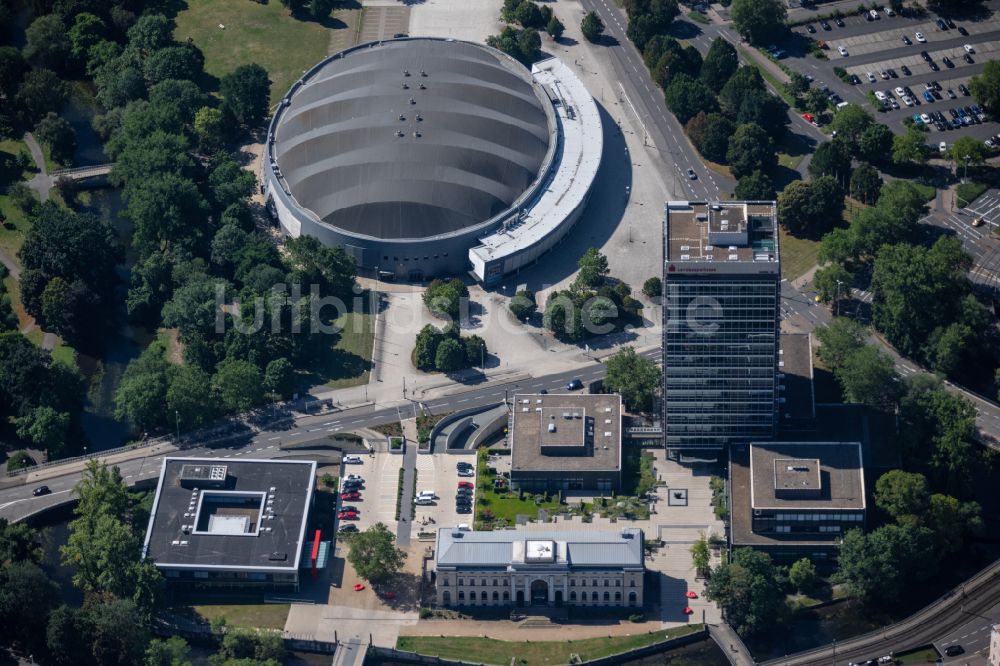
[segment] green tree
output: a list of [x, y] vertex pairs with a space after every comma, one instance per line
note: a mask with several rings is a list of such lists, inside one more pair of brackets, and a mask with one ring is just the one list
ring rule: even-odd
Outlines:
[[605, 360], [606, 371], [604, 386], [608, 391], [620, 393], [627, 408], [633, 411], [648, 411], [651, 407], [662, 377], [654, 361], [637, 355], [633, 347], [629, 346], [621, 349]]
[[213, 153], [219, 150], [224, 146], [227, 133], [224, 122], [224, 115], [222, 110], [205, 106], [198, 110], [194, 119], [194, 129], [198, 139], [200, 149], [207, 153]]
[[248, 361], [228, 358], [219, 364], [217, 371], [212, 380], [212, 386], [220, 398], [223, 406], [228, 412], [244, 412], [261, 403], [263, 399], [264, 390], [260, 370]]
[[0, 46], [0, 96], [5, 97], [9, 100], [13, 100], [16, 94], [23, 75], [30, 68], [19, 50], [12, 46]]
[[877, 199], [883, 183], [878, 171], [868, 163], [862, 163], [852, 171], [850, 179], [850, 188], [851, 196], [863, 203], [871, 204]]
[[446, 282], [441, 280], [433, 280], [428, 286], [423, 295], [423, 301], [428, 310], [437, 317], [453, 320], [459, 319], [463, 307], [463, 303], [469, 296], [468, 288], [461, 280], [454, 278]]
[[[705, 83], [685, 73], [677, 73], [664, 91], [664, 98], [668, 107], [681, 123], [685, 123], [700, 112], [709, 113], [718, 109], [716, 100], [712, 92]], [[662, 58], [667, 58], [670, 54], [665, 54]]]
[[766, 174], [761, 171], [757, 170], [749, 174], [745, 175], [738, 180], [734, 194], [736, 199], [740, 200], [755, 201], [769, 201], [775, 199], [775, 190], [772, 179]]
[[541, 36], [535, 28], [526, 28], [519, 34], [517, 39], [518, 49], [521, 55], [521, 61], [527, 65], [529, 65], [540, 58], [541, 50]]
[[786, 89], [789, 93], [797, 98], [807, 93], [810, 88], [810, 81], [806, 76], [798, 72], [793, 72], [790, 76], [790, 81], [786, 84]]
[[893, 162], [900, 165], [913, 164], [923, 164], [926, 160], [926, 136], [917, 126], [910, 126], [905, 134], [893, 136], [892, 157]]
[[581, 23], [581, 30], [584, 37], [590, 42], [595, 43], [599, 40], [604, 31], [605, 27], [602, 21], [595, 11], [591, 11], [586, 14]]
[[856, 147], [861, 137], [865, 131], [875, 124], [874, 118], [861, 106], [854, 104], [849, 104], [841, 109], [834, 115], [830, 127], [837, 132], [837, 138], [845, 142], [852, 147]]
[[556, 17], [553, 15], [546, 25], [546, 31], [555, 41], [559, 41], [564, 33], [565, 27], [563, 23]]
[[37, 66], [56, 70], [65, 69], [67, 61], [71, 54], [71, 44], [65, 25], [60, 17], [54, 14], [47, 14], [34, 19], [28, 26], [26, 30], [26, 43], [23, 50], [25, 58]]
[[979, 533], [983, 526], [980, 505], [974, 501], [962, 502], [952, 496], [936, 493], [929, 497], [927, 513], [925, 514], [927, 526], [933, 531], [938, 553], [943, 556], [961, 551], [967, 535]]
[[804, 104], [806, 110], [811, 113], [817, 116], [828, 110], [830, 105], [830, 101], [828, 97], [822, 90], [814, 88], [809, 90], [805, 95]]
[[467, 361], [465, 351], [461, 343], [451, 338], [447, 338], [438, 345], [435, 356], [435, 366], [437, 370], [444, 372], [452, 372], [467, 367]]
[[171, 367], [169, 371], [169, 383], [166, 394], [166, 407], [170, 425], [187, 430], [197, 429], [211, 421], [217, 413], [215, 396], [212, 390], [210, 375], [199, 367], [194, 365], [186, 365], [179, 367]]
[[737, 128], [730, 141], [727, 153], [727, 159], [734, 176], [738, 178], [751, 174], [755, 171], [761, 171], [768, 172], [776, 166], [777, 160], [771, 139], [763, 128], [755, 124], [744, 124]]
[[730, 12], [734, 25], [739, 33], [752, 44], [757, 45], [772, 43], [778, 40], [786, 32], [785, 21], [787, 13], [784, 3], [779, 0], [733, 0]]
[[935, 370], [947, 377], [953, 377], [958, 373], [969, 353], [977, 343], [977, 336], [969, 326], [955, 322], [946, 326], [937, 328], [933, 331], [922, 353]]
[[40, 563], [42, 552], [38, 532], [23, 522], [11, 523], [5, 518], [0, 518], [0, 569], [16, 562], [27, 562]]
[[226, 104], [233, 112], [236, 118], [244, 125], [250, 127], [257, 125], [267, 116], [271, 82], [265, 69], [256, 63], [239, 66], [232, 72], [224, 76], [220, 82], [220, 92]]
[[89, 57], [90, 48], [106, 38], [109, 29], [101, 18], [92, 13], [82, 12], [75, 17], [74, 22], [68, 33], [72, 57], [81, 65], [86, 64]]
[[715, 37], [704, 59], [700, 72], [701, 79], [713, 90], [720, 90], [737, 70], [739, 63], [735, 47], [722, 37]]
[[485, 367], [485, 361], [488, 355], [486, 344], [483, 338], [477, 335], [471, 335], [463, 340], [466, 362], [466, 366], [474, 366]]
[[827, 176], [822, 176], [808, 183], [801, 181], [792, 181], [778, 197], [778, 215], [783, 225], [793, 234], [813, 238], [819, 237], [831, 229], [840, 220], [844, 205], [842, 191], [834, 178]]
[[191, 648], [184, 639], [178, 636], [173, 636], [165, 640], [155, 639], [151, 640], [146, 649], [144, 666], [191, 666]]
[[834, 304], [839, 300], [850, 300], [853, 276], [841, 263], [831, 263], [817, 270], [813, 279], [813, 286], [823, 302]]
[[281, 357], [270, 361], [266, 367], [263, 380], [265, 390], [275, 394], [281, 398], [286, 399], [290, 398], [295, 391], [296, 385], [296, 377], [294, 368], [291, 362], [286, 358]]
[[856, 147], [858, 157], [873, 163], [884, 163], [889, 161], [893, 145], [893, 133], [885, 124], [874, 123], [865, 128], [858, 139]]
[[642, 289], [642, 293], [649, 298], [659, 298], [662, 294], [662, 282], [661, 278], [657, 276], [654, 276], [647, 279], [644, 283]]
[[804, 594], [808, 593], [814, 589], [819, 581], [815, 566], [809, 558], [803, 557], [796, 561], [789, 569], [789, 583], [798, 591]]
[[709, 113], [706, 117], [706, 121], [701, 140], [697, 146], [702, 155], [709, 160], [722, 164], [726, 163], [730, 139], [736, 130], [736, 125], [727, 117], [720, 113]]
[[46, 630], [46, 646], [55, 663], [64, 666], [72, 666], [88, 662], [90, 658], [86, 635], [87, 631], [83, 610], [62, 605], [56, 609], [50, 614]]
[[17, 433], [19, 437], [31, 441], [36, 447], [47, 450], [52, 457], [58, 456], [65, 448], [67, 435], [70, 423], [70, 414], [57, 411], [51, 407], [45, 406], [35, 407], [28, 415], [17, 419]]
[[574, 283], [582, 287], [595, 288], [602, 286], [610, 272], [607, 259], [597, 248], [591, 247], [581, 256], [577, 263], [579, 271]]
[[736, 115], [742, 106], [745, 98], [765, 88], [765, 84], [759, 70], [755, 67], [739, 67], [719, 91], [719, 102], [724, 112], [732, 116]]
[[347, 558], [360, 577], [373, 583], [383, 582], [392, 578], [402, 567], [407, 557], [406, 552], [395, 546], [394, 536], [383, 523], [378, 522], [371, 527], [357, 534], [351, 539]]
[[842, 141], [834, 140], [821, 143], [814, 152], [813, 158], [810, 162], [808, 168], [809, 173], [815, 178], [823, 176], [832, 176], [839, 182], [845, 181], [850, 173], [851, 169], [851, 157], [847, 146]]
[[27, 126], [33, 126], [49, 112], [58, 112], [66, 101], [68, 94], [68, 87], [52, 70], [41, 68], [31, 69], [26, 73], [15, 97], [15, 105], [18, 110], [18, 115], [22, 123]]
[[508, 307], [512, 314], [521, 321], [526, 321], [532, 318], [537, 311], [537, 305], [534, 292], [529, 290], [520, 290], [512, 298]]
[[170, 46], [173, 42], [172, 34], [174, 29], [173, 21], [161, 14], [149, 13], [143, 15], [127, 30], [129, 46], [143, 54], [148, 55], [160, 49]]
[[1000, 61], [991, 59], [987, 61], [981, 73], [972, 77], [969, 82], [969, 88], [976, 100], [994, 115], [1000, 114]]
[[50, 611], [55, 605], [58, 599], [58, 587], [35, 562], [21, 561], [3, 566], [0, 570], [0, 619], [4, 627], [5, 642], [14, 641], [30, 649], [44, 648], [44, 637]]
[[199, 50], [192, 45], [171, 46], [157, 50], [148, 57], [143, 64], [143, 72], [147, 82], [153, 84], [168, 80], [195, 80], [201, 75], [204, 65], [204, 57]]
[[829, 324], [816, 329], [816, 334], [820, 344], [817, 354], [820, 359], [826, 366], [835, 371], [843, 365], [848, 357], [852, 355], [865, 344], [866, 333], [864, 328], [854, 320], [846, 317], [835, 317]]
[[690, 546], [690, 551], [697, 576], [704, 578], [710, 574], [710, 551], [708, 543], [704, 533], [701, 533], [696, 541]]
[[160, 342], [154, 341], [139, 356], [128, 363], [115, 393], [115, 418], [126, 419], [137, 428], [144, 431], [152, 429], [167, 423], [163, 408], [165, 402], [168, 386], [168, 371], [169, 365], [165, 358], [165, 349]]
[[897, 601], [904, 585], [925, 578], [927, 571], [933, 571], [936, 561], [931, 551], [932, 534], [927, 528], [892, 525], [886, 525], [866, 534], [859, 529], [849, 530], [842, 539], [834, 582], [843, 583], [849, 594], [871, 604], [891, 605]]
[[165, 173], [152, 176], [139, 187], [129, 188], [125, 195], [127, 206], [125, 213], [134, 223], [133, 245], [144, 253], [168, 250], [172, 248], [191, 249], [202, 240], [209, 208], [194, 182], [182, 176]]
[[787, 613], [784, 588], [785, 582], [779, 568], [773, 564], [769, 555], [749, 548], [740, 548], [733, 551], [729, 562], [723, 563], [713, 571], [706, 586], [706, 598], [719, 604], [725, 611], [727, 620], [740, 635], [749, 637], [782, 622]]
[[893, 407], [899, 394], [899, 378], [896, 372], [892, 358], [872, 345], [865, 345], [846, 357], [843, 363], [834, 373], [840, 384], [847, 402], [858, 403], [889, 410]]
[[149, 639], [149, 634], [145, 623], [136, 621], [138, 610], [136, 603], [129, 599], [104, 600], [87, 607], [85, 614], [92, 656], [100, 664], [124, 666], [143, 663]]
[[971, 136], [966, 135], [958, 138], [954, 141], [948, 152], [948, 156], [955, 168], [956, 172], [962, 167], [968, 164], [975, 166], [983, 163], [989, 154], [988, 150], [983, 142]]
[[929, 504], [929, 492], [926, 479], [923, 474], [908, 472], [898, 469], [894, 469], [884, 474], [877, 480], [875, 488], [875, 502], [879, 509], [896, 521], [902, 524], [916, 524], [922, 521]]
[[514, 18], [524, 28], [539, 28], [543, 26], [544, 22], [540, 8], [537, 4], [528, 0], [523, 0], [517, 7], [514, 12]]
[[36, 138], [49, 147], [52, 158], [57, 162], [68, 163], [72, 158], [75, 147], [75, 133], [69, 122], [50, 111], [46, 116], [39, 121], [35, 127], [34, 132]]
[[417, 368], [424, 371], [430, 371], [436, 369], [437, 348], [444, 339], [444, 335], [439, 329], [432, 325], [426, 324], [417, 335], [414, 354], [414, 362]]

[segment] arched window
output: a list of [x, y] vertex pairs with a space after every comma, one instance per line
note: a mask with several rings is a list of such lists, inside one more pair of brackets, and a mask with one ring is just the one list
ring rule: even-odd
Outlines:
[[610, 593], [606, 591], [603, 596], [603, 600], [606, 602], [610, 601]]
[[615, 594], [615, 600], [616, 602], [620, 602], [622, 598], [621, 592], [620, 591], [616, 591]]
[[458, 594], [458, 601], [462, 603], [465, 599], [465, 595], [464, 591], [459, 591]]
[[592, 594], [591, 598], [594, 602], [598, 601], [598, 594], [595, 590]]
[[499, 601], [499, 593], [496, 591], [495, 590], [492, 594], [492, 600], [495, 601]]
[[442, 597], [443, 603], [446, 604], [450, 604], [451, 602], [451, 595], [450, 591], [444, 591]]
[[488, 599], [488, 595], [486, 591], [485, 590], [481, 592], [480, 597], [482, 601], [487, 601]]
[[636, 592], [632, 591], [634, 592], [630, 592], [628, 597], [629, 601], [629, 605], [635, 605], [637, 600], [637, 597]]
[[503, 600], [505, 601], [509, 601], [510, 596], [508, 591], [504, 591], [503, 594]]
[[445, 577], [443, 577], [442, 580], [442, 585], [446, 587], [450, 585], [449, 580], [449, 578]]
[[570, 601], [576, 601], [577, 599], [577, 594], [575, 591], [571, 591], [569, 597]]

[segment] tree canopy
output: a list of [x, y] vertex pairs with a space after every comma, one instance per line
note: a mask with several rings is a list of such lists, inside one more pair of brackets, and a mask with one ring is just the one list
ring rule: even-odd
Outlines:
[[662, 374], [654, 360], [637, 355], [634, 348], [630, 346], [619, 350], [605, 360], [606, 372], [604, 382], [605, 390], [620, 393], [627, 409], [640, 412], [647, 411], [652, 408], [654, 398], [662, 379]]
[[787, 614], [784, 589], [786, 582], [780, 569], [774, 565], [768, 554], [748, 548], [739, 548], [732, 551], [731, 560], [714, 569], [706, 585], [706, 597], [719, 604], [725, 611], [727, 620], [741, 636], [752, 636], [781, 622]]
[[383, 582], [392, 578], [404, 564], [406, 557], [406, 552], [396, 546], [394, 536], [383, 523], [379, 522], [351, 538], [347, 558], [359, 576], [373, 583]]
[[752, 44], [757, 45], [772, 43], [778, 40], [786, 32], [785, 20], [787, 13], [784, 3], [779, 0], [733, 0], [730, 12], [734, 25], [739, 33]]

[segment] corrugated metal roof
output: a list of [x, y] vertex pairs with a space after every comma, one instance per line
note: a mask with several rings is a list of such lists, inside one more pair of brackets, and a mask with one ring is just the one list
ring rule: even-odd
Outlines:
[[[636, 528], [614, 531], [536, 531], [514, 530], [482, 531], [458, 531], [453, 528], [439, 528], [438, 533], [436, 555], [437, 564], [445, 566], [503, 566], [513, 564], [513, 543], [521, 541], [541, 541], [550, 540], [566, 544], [568, 565], [573, 566], [643, 566], [644, 561], [642, 531]], [[559, 548], [561, 562], [563, 550]]]

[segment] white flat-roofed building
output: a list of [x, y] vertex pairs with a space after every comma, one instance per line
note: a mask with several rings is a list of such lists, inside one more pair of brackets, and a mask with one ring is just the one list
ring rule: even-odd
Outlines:
[[643, 602], [644, 548], [642, 530], [628, 527], [619, 531], [524, 531], [518, 530], [470, 531], [453, 528], [439, 528], [435, 552], [436, 598], [438, 606], [596, 606], [641, 607]]

